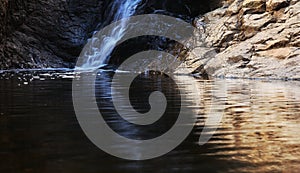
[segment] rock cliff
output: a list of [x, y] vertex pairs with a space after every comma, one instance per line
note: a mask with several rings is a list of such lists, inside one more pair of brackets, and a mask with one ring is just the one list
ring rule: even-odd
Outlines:
[[203, 38], [198, 41], [198, 47], [194, 49], [195, 55], [190, 55], [184, 65], [193, 73], [203, 75], [203, 74], [215, 77], [244, 78], [264, 78], [287, 79], [300, 79], [300, 1], [296, 0], [236, 0], [223, 5], [223, 7], [210, 12], [198, 18], [194, 23], [199, 23], [203, 22], [206, 24]]
[[74, 62], [86, 40], [91, 37], [92, 33], [98, 24], [102, 19], [102, 10], [106, 2], [103, 0], [67, 0], [63, 1], [53, 0], [0, 0], [0, 7], [1, 28], [0, 33], [1, 38], [0, 47], [0, 69], [23, 68], [61, 67], [72, 67]]
[[[70, 68], [74, 67], [75, 62], [87, 40], [92, 36], [93, 32], [112, 22], [114, 13], [108, 8], [113, 1], [109, 0], [0, 0], [0, 69], [40, 68], [55, 67], [53, 68], [66, 67]], [[220, 0], [206, 0], [202, 1], [196, 0], [187, 1], [179, 0], [165, 0], [161, 1], [153, 0], [143, 0], [137, 9], [136, 14], [154, 13], [159, 11], [165, 14], [172, 15], [184, 18], [189, 17], [193, 17], [206, 12], [210, 11], [218, 6]]]

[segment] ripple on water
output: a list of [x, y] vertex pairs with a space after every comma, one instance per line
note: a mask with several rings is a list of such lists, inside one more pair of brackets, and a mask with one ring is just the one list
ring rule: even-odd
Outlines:
[[225, 160], [234, 160], [249, 164], [249, 167], [235, 169], [235, 171], [251, 172], [264, 171], [300, 171], [300, 119], [300, 87], [299, 82], [272, 82], [244, 80], [231, 80], [227, 82], [228, 88], [227, 92], [228, 100], [226, 104], [225, 114], [222, 123], [214, 138], [206, 145], [213, 144], [212, 150], [216, 152], [207, 153], [210, 155], [218, 155]]
[[[185, 171], [192, 172], [200, 171], [209, 172], [300, 172], [300, 82], [284, 81], [241, 80], [237, 79], [233, 80], [218, 79], [214, 80], [203, 80], [181, 76], [183, 84], [187, 80], [195, 80], [201, 92], [201, 104], [197, 108], [189, 99], [190, 107], [195, 109], [198, 121], [194, 130], [183, 144], [167, 155], [150, 161], [136, 162], [124, 161], [110, 156], [100, 150], [88, 141], [78, 124], [73, 110], [72, 97], [72, 79], [79, 76], [71, 70], [64, 71], [60, 70], [34, 71], [0, 72], [0, 157], [4, 158], [0, 164], [0, 172], [24, 172], [23, 169], [36, 170], [32, 172], [84, 172], [89, 169], [93, 172], [132, 172], [137, 170], [141, 172], [181, 172]], [[210, 110], [214, 110], [224, 113], [221, 124], [212, 124], [210, 128], [219, 127], [211, 140], [202, 147], [197, 144], [201, 132]], [[100, 80], [96, 82], [100, 92], [104, 93], [99, 99], [109, 99], [107, 86], [109, 81], [104, 75], [99, 75]], [[108, 121], [117, 124], [120, 130], [127, 130], [112, 114], [107, 117]], [[104, 111], [110, 111], [114, 108], [107, 104]], [[187, 86], [183, 85], [188, 91], [190, 96], [193, 91]], [[226, 95], [216, 92], [222, 87]], [[134, 135], [142, 132], [134, 130], [130, 133]], [[214, 107], [213, 101], [223, 105]], [[168, 83], [161, 87], [169, 87]], [[154, 128], [150, 133], [156, 132]], [[129, 149], [134, 151], [134, 147]]]

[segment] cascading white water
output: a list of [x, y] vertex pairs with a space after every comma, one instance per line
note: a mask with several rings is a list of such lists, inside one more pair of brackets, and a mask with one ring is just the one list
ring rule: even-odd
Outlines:
[[[126, 33], [124, 33], [127, 27], [127, 22], [126, 20], [122, 20], [122, 22], [111, 31], [110, 34], [106, 35], [104, 39], [103, 40], [102, 39], [100, 44], [98, 43], [94, 45], [101, 45], [99, 46], [93, 47], [93, 50], [91, 54], [87, 56], [85, 61], [80, 68], [86, 69], [90, 69], [99, 68], [99, 67], [104, 65], [104, 64], [108, 63], [110, 54], [111, 54], [116, 45], [121, 39], [124, 35]], [[114, 0], [110, 10], [113, 14], [113, 21], [115, 21], [132, 16], [135, 12], [137, 7], [141, 1], [142, 0]], [[92, 38], [91, 42], [95, 42], [99, 41], [98, 38]]]

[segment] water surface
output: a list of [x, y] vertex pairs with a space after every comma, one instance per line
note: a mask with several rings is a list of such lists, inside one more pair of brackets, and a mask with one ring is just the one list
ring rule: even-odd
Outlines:
[[[160, 75], [143, 75], [135, 81], [137, 85], [132, 85], [132, 99], [134, 107], [142, 113], [149, 109], [147, 102], [147, 93], [153, 90], [163, 90], [171, 101], [168, 110], [177, 110], [180, 103], [189, 103], [193, 109], [198, 120], [194, 129], [185, 141], [173, 151], [162, 157], [145, 161], [129, 161], [116, 158], [102, 151], [89, 141], [81, 129], [75, 115], [72, 102], [72, 80], [74, 76], [71, 72], [50, 71], [52, 72], [35, 71], [27, 72], [15, 73], [2, 73], [0, 79], [0, 158], [0, 172], [62, 172], [66, 173], [91, 172], [191, 172], [300, 172], [300, 83], [292, 81], [275, 81], [228, 79], [204, 80], [182, 75], [178, 78], [183, 83], [188, 80], [195, 80], [197, 87], [201, 91], [200, 106], [194, 106], [192, 100], [182, 100], [172, 81]], [[167, 113], [165, 118], [151, 129], [140, 129], [130, 126], [117, 118], [113, 107], [109, 101], [110, 97], [109, 92], [110, 78], [112, 74], [103, 72], [97, 79], [96, 84], [97, 100], [106, 114], [106, 119], [118, 133], [131, 138], [147, 139], [160, 134], [169, 129], [176, 119], [172, 113]], [[221, 108], [224, 115], [216, 133], [208, 143], [202, 146], [198, 145], [199, 136], [202, 131], [205, 121], [211, 110]], [[227, 93], [224, 104], [219, 107], [211, 106], [221, 89]], [[122, 148], [134, 151], [134, 148], [120, 144], [115, 149]], [[189, 90], [187, 85], [182, 85], [192, 96], [193, 90]], [[165, 81], [158, 84], [161, 80]]]

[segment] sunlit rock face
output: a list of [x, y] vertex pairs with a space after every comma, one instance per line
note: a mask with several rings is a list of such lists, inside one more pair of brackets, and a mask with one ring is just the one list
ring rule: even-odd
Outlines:
[[[114, 1], [106, 0], [67, 0], [63, 1], [59, 0], [0, 0], [0, 56], [0, 69], [27, 68], [62, 67], [74, 67], [76, 59], [80, 53], [88, 38], [92, 36], [93, 32], [100, 29], [113, 21], [112, 14], [108, 7]], [[164, 0], [160, 1], [154, 0], [143, 0], [137, 9], [136, 14], [155, 13], [159, 13], [181, 17], [189, 21], [191, 18], [209, 11], [219, 6], [219, 0], [207, 0], [203, 1], [195, 0]]]
[[[198, 56], [189, 59], [191, 69], [196, 70], [193, 72], [201, 74], [204, 70], [214, 77], [245, 78], [258, 78], [287, 79], [300, 80], [300, 52], [299, 48], [300, 44], [299, 40], [300, 30], [299, 20], [300, 16], [299, 10], [300, 6], [299, 0], [286, 1], [282, 0], [236, 0], [228, 5], [205, 14], [203, 18], [206, 24], [205, 38], [200, 44], [204, 42], [211, 49], [203, 48], [196, 48], [194, 51]], [[205, 52], [215, 51], [214, 56], [206, 56]]]

